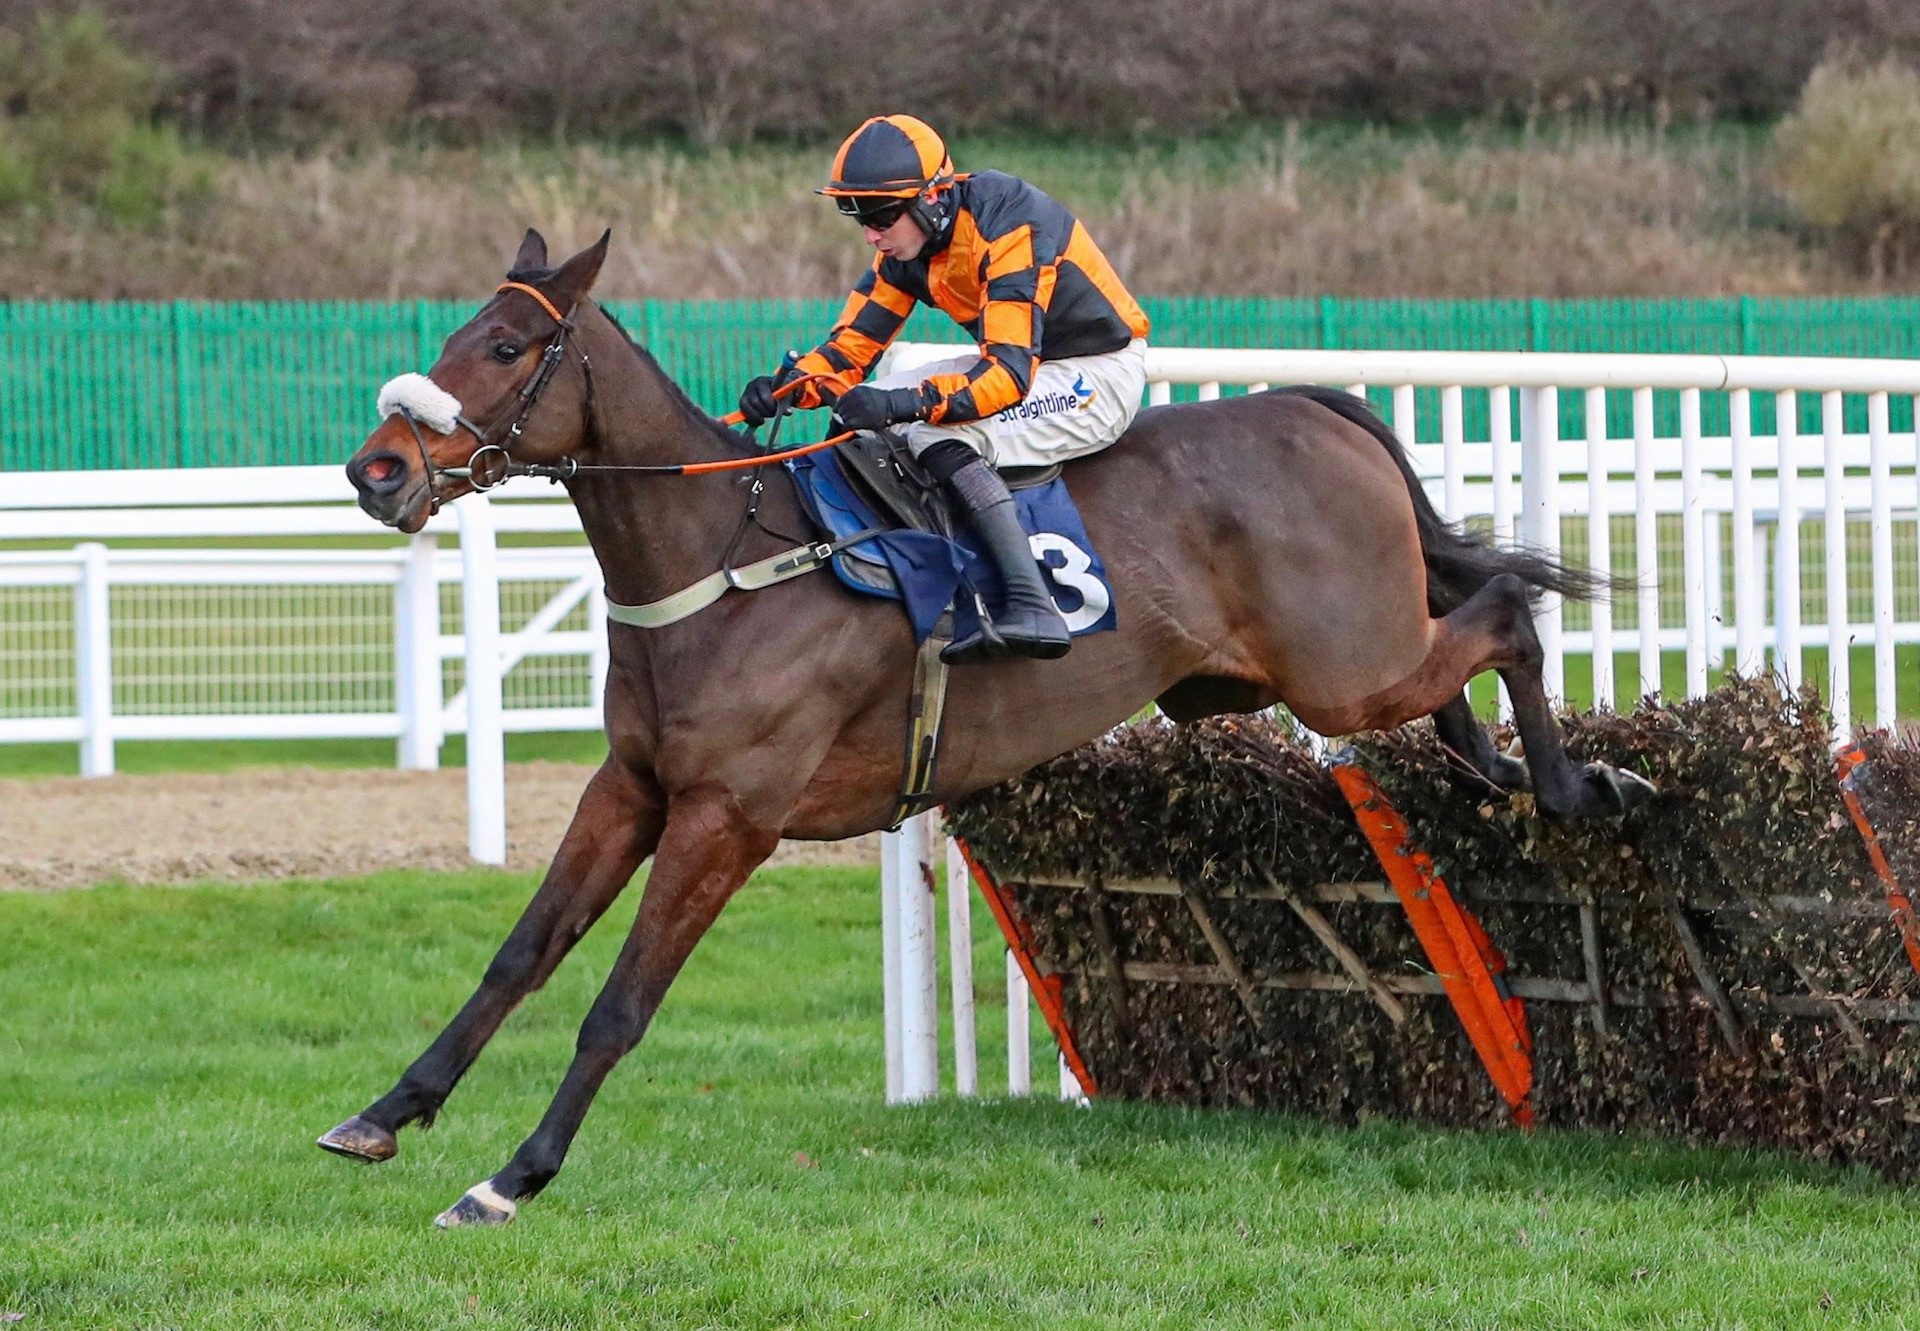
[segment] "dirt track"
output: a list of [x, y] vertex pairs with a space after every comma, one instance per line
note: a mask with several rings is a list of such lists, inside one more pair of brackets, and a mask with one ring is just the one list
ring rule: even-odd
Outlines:
[[[244, 881], [297, 876], [343, 876], [396, 867], [455, 868], [467, 866], [464, 771], [264, 769], [217, 775], [118, 776], [96, 779], [0, 780], [0, 890], [52, 890], [110, 882], [167, 883], [209, 879]], [[544, 868], [566, 826], [592, 768], [573, 764], [523, 763], [508, 768], [508, 865], [518, 869]], [[877, 836], [838, 843], [783, 843], [773, 863], [875, 864], [878, 856]]]

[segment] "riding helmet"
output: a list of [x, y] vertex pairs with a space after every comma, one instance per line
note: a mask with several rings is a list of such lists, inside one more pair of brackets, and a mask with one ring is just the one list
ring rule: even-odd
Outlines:
[[815, 192], [834, 198], [842, 212], [857, 218], [874, 207], [873, 199], [908, 199], [908, 212], [930, 238], [940, 235], [953, 219], [948, 193], [957, 178], [952, 160], [940, 135], [917, 117], [898, 113], [871, 117], [844, 140], [834, 160], [830, 181]]

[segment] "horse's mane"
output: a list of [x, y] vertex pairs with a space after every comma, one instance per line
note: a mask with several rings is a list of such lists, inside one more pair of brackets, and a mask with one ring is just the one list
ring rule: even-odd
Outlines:
[[[657, 359], [629, 333], [607, 305], [596, 301], [596, 305], [635, 355], [667, 388], [669, 398], [678, 405], [686, 417], [703, 425], [712, 433], [738, 448], [740, 443], [739, 437], [698, 405], [660, 364]], [[514, 269], [507, 273], [506, 280], [541, 287], [558, 273], [558, 269]]]

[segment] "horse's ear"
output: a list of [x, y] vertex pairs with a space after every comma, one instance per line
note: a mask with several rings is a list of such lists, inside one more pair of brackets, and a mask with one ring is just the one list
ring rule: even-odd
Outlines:
[[566, 261], [557, 272], [549, 286], [549, 295], [562, 310], [569, 309], [588, 294], [596, 279], [609, 249], [611, 232], [609, 227], [598, 241]]
[[527, 272], [543, 270], [548, 266], [547, 246], [543, 236], [536, 229], [528, 228], [509, 271], [514, 272]]

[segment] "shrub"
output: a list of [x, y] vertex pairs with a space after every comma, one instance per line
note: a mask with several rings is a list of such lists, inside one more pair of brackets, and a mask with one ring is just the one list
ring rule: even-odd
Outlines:
[[1782, 122], [1775, 134], [1775, 173], [1790, 204], [1807, 223], [1837, 238], [1876, 280], [1905, 272], [1920, 260], [1920, 73], [1890, 58], [1869, 66], [1849, 55], [1825, 60], [1811, 74], [1795, 111]]
[[[1828, 43], [1845, 38], [1872, 50], [1920, 57], [1920, 6], [1880, 0], [1197, 0], [1171, 6], [1107, 0], [998, 5], [892, 0], [876, 15], [828, 0], [451, 0], [236, 4], [226, 0], [87, 0], [114, 18], [117, 29], [176, 72], [165, 106], [179, 121], [216, 135], [333, 145], [336, 136], [371, 137], [390, 127], [430, 127], [435, 137], [682, 135], [706, 147], [761, 138], [835, 138], [876, 110], [915, 110], [955, 133], [995, 128], [1105, 137], [1231, 129], [1246, 118], [1341, 117], [1403, 121], [1432, 116], [1563, 113], [1773, 116], [1785, 110]], [[0, 0], [0, 22], [44, 8], [50, 0]]]
[[154, 122], [165, 73], [145, 57], [119, 41], [99, 13], [84, 9], [68, 14], [40, 13], [27, 34], [0, 32], [0, 158], [0, 207], [36, 206], [50, 210], [65, 200], [93, 204], [116, 221], [145, 224], [157, 220], [167, 205], [183, 195], [205, 187], [209, 172], [183, 144], [176, 130]]

